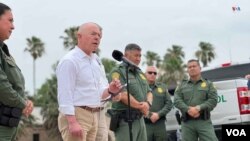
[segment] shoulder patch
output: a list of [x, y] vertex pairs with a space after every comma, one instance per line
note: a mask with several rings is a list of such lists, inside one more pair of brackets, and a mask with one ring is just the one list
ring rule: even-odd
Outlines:
[[163, 89], [160, 87], [157, 88], [158, 93], [161, 93], [159, 94], [163, 93]]
[[120, 74], [117, 72], [113, 72], [111, 76], [112, 76], [112, 80], [115, 79], [119, 79], [120, 78]]
[[201, 85], [202, 88], [205, 88], [207, 86], [206, 82], [202, 82]]
[[141, 73], [140, 72], [140, 77], [144, 80], [146, 80], [145, 76]]

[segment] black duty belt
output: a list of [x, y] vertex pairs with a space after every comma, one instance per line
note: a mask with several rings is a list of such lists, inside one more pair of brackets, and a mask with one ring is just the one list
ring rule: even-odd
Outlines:
[[[130, 110], [131, 114], [131, 118], [132, 122], [134, 120], [140, 119], [143, 115], [140, 111], [136, 110]], [[122, 110], [124, 111], [120, 111], [119, 116], [121, 119], [125, 119], [123, 120], [127, 122], [129, 119], [129, 111], [127, 110]]]
[[22, 115], [22, 109], [14, 107], [10, 107], [2, 104], [0, 104], [0, 125], [4, 126], [13, 127], [17, 127], [20, 121], [20, 119]]

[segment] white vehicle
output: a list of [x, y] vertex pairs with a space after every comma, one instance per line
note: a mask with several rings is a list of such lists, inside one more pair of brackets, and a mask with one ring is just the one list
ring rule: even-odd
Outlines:
[[[206, 78], [212, 81], [217, 90], [218, 94], [218, 103], [214, 110], [211, 112], [211, 116], [212, 122], [214, 126], [217, 137], [221, 141], [221, 125], [226, 124], [250, 124], [250, 90], [248, 92], [247, 81], [244, 77], [245, 75], [250, 73], [250, 63], [246, 63], [242, 64], [237, 64], [233, 65], [229, 64], [225, 64], [221, 67], [209, 70], [203, 71], [202, 74], [203, 78]], [[166, 125], [167, 131], [169, 134], [169, 141], [177, 141], [176, 134], [176, 130], [180, 128], [180, 126], [177, 122], [175, 114], [178, 109], [174, 108], [166, 116], [167, 120]], [[170, 90], [170, 93], [173, 94], [174, 90]]]

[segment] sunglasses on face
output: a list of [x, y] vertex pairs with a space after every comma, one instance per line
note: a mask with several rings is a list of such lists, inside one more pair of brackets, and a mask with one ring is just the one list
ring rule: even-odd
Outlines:
[[149, 71], [150, 72], [146, 72], [151, 75], [153, 75], [151, 74], [157, 75], [157, 72], [153, 72]]

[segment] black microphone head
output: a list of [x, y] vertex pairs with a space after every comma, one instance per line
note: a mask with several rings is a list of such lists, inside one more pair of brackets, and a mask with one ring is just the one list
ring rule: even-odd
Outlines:
[[114, 50], [112, 53], [112, 57], [116, 60], [118, 61], [122, 61], [123, 53], [117, 50]]

